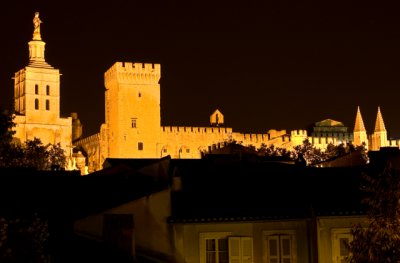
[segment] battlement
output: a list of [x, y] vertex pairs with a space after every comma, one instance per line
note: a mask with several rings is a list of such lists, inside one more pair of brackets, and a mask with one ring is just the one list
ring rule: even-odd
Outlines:
[[116, 80], [123, 83], [142, 84], [158, 84], [161, 76], [161, 64], [143, 63], [121, 62], [117, 62], [107, 70], [104, 75], [105, 83], [112, 82], [110, 81]]
[[234, 135], [235, 139], [239, 140], [240, 141], [245, 141], [258, 142], [262, 142], [269, 141], [271, 136], [270, 135], [269, 133], [265, 134], [260, 134], [242, 133], [235, 133]]
[[208, 134], [225, 134], [232, 133], [232, 128], [220, 127], [203, 127], [173, 126], [162, 126], [162, 132], [167, 133], [187, 133]]
[[80, 139], [74, 142], [74, 145], [79, 146], [81, 146], [85, 148], [91, 147], [99, 145], [100, 137], [100, 133], [95, 133], [97, 134], [91, 135], [91, 136]]
[[398, 139], [392, 139], [388, 140], [388, 146], [391, 147], [399, 147], [400, 149], [400, 140]]
[[291, 136], [300, 136], [307, 137], [308, 135], [307, 136], [307, 131], [305, 130], [292, 130], [291, 132]]
[[322, 148], [320, 147], [330, 144], [338, 145], [339, 143], [338, 139], [333, 137], [309, 137], [308, 139], [310, 143], [311, 143], [318, 148]]

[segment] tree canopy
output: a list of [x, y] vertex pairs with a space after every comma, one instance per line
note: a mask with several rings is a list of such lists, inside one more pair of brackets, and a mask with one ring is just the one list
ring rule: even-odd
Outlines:
[[312, 165], [345, 155], [352, 151], [360, 151], [362, 154], [364, 159], [368, 161], [368, 157], [366, 152], [365, 145], [355, 147], [350, 143], [346, 144], [340, 143], [342, 144], [335, 145], [331, 143], [327, 145], [327, 150], [322, 150], [316, 147], [310, 142], [306, 139], [303, 144], [295, 146], [292, 151], [284, 148], [276, 147], [273, 145], [267, 146], [263, 143], [257, 151], [262, 156], [285, 156], [305, 165]]
[[392, 168], [390, 162], [383, 172], [377, 175], [364, 175], [365, 183], [363, 190], [369, 195], [364, 201], [368, 208], [368, 223], [366, 227], [360, 224], [356, 224], [352, 229], [353, 240], [349, 246], [351, 253], [349, 260], [350, 263], [370, 263], [393, 262], [400, 262], [400, 173]]

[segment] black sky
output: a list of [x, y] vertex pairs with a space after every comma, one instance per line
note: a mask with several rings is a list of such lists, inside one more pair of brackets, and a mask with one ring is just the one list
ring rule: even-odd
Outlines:
[[103, 73], [116, 61], [162, 63], [161, 93], [162, 125], [184, 125], [203, 126], [208, 125], [209, 115], [218, 107], [225, 116], [226, 125], [240, 132], [265, 132], [269, 129], [301, 129], [315, 122], [328, 118], [341, 121], [353, 131], [356, 108], [359, 104], [368, 133], [373, 129], [378, 105], [380, 105], [389, 136], [395, 137], [400, 135], [399, 107], [400, 67], [400, 11], [396, 4], [343, 1], [322, 1], [318, 4], [307, 1], [268, 1], [256, 4], [228, 1], [209, 2], [131, 1], [116, 0], [105, 3], [98, 1], [27, 1], [17, 0], [2, 3], [0, 18], [2, 35], [0, 45], [2, 53], [0, 63], [0, 106], [10, 106], [13, 90], [12, 74], [28, 64], [28, 42], [32, 37], [34, 11], [40, 11], [42, 39], [46, 42], [46, 61], [61, 71], [61, 110], [64, 115], [77, 111], [84, 126], [84, 135], [90, 135], [99, 131], [100, 124], [104, 121], [104, 94]]

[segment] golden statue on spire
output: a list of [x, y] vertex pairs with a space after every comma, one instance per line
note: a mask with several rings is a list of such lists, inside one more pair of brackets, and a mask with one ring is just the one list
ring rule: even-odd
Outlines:
[[35, 12], [35, 15], [33, 21], [34, 26], [33, 39], [36, 40], [41, 40], [40, 29], [40, 25], [42, 22], [39, 17], [39, 12]]

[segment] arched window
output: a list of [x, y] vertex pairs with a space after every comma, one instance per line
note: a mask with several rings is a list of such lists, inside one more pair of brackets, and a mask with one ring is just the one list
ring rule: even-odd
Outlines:
[[39, 100], [37, 99], [35, 99], [35, 110], [38, 110], [39, 108]]
[[35, 94], [39, 94], [39, 88], [38, 84], [35, 84]]
[[50, 95], [50, 86], [48, 85], [46, 85], [46, 95]]
[[46, 110], [50, 110], [50, 104], [49, 100], [46, 100]]

